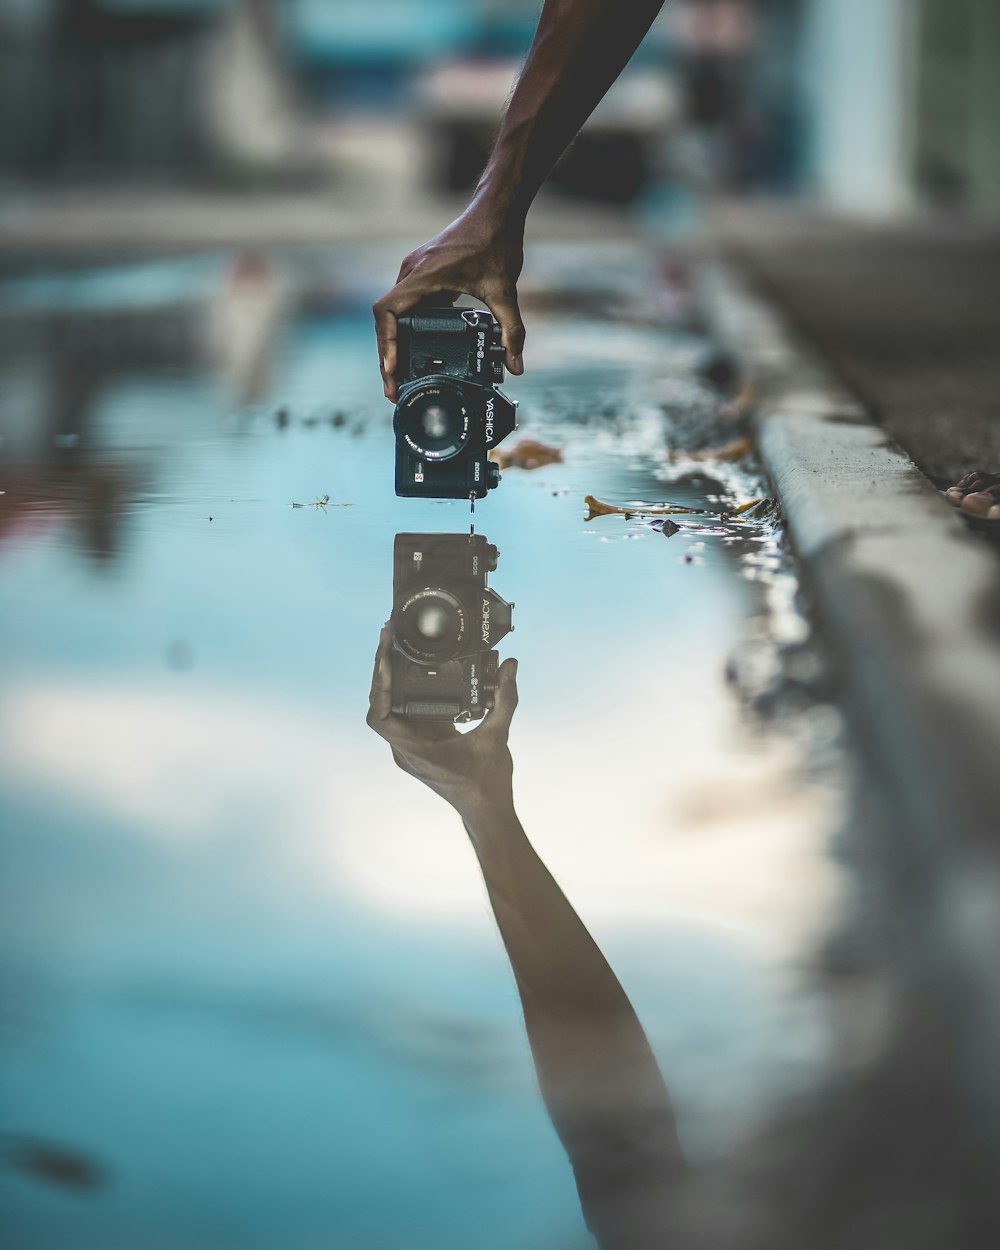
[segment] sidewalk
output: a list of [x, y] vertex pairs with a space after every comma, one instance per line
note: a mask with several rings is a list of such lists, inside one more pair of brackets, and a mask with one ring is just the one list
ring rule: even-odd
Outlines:
[[836, 374], [859, 396], [877, 420], [939, 487], [954, 482], [974, 467], [1000, 471], [1000, 225], [985, 227], [963, 223], [899, 226], [847, 225], [788, 210], [771, 213], [739, 209], [718, 211], [712, 226], [726, 255], [748, 275], [759, 292], [774, 302], [826, 359]]
[[[756, 392], [755, 424], [759, 453], [778, 496], [812, 620], [830, 666], [830, 693], [846, 714], [855, 769], [854, 808], [842, 849], [859, 866], [868, 908], [875, 897], [878, 959], [895, 987], [895, 1020], [887, 1035], [888, 1069], [909, 1073], [916, 1101], [927, 1091], [953, 1090], [955, 1102], [928, 1136], [935, 1151], [962, 1140], [993, 1176], [1000, 1165], [1000, 984], [995, 955], [1000, 943], [1000, 584], [993, 550], [968, 530], [907, 455], [828, 368], [816, 345], [820, 337], [845, 374], [883, 398], [882, 416], [929, 464], [952, 471], [961, 447], [946, 437], [975, 437], [979, 448], [997, 447], [997, 422], [989, 407], [988, 380], [996, 365], [977, 326], [968, 371], [959, 371], [963, 325], [943, 325], [940, 345], [933, 336], [935, 322], [957, 306], [959, 275], [976, 267], [941, 264], [951, 279], [933, 308], [927, 274], [907, 275], [904, 248], [885, 265], [897, 280], [880, 284], [875, 241], [862, 248], [843, 243], [844, 275], [838, 273], [832, 243], [797, 280], [783, 255], [769, 266], [797, 296], [801, 322], [816, 327], [812, 346], [732, 268], [709, 269], [702, 284], [713, 331], [737, 359]], [[954, 425], [944, 428], [932, 420], [935, 404], [956, 393], [970, 395], [979, 406], [953, 404]], [[879, 321], [875, 309], [904, 309], [908, 281], [923, 297], [900, 326]], [[979, 1195], [968, 1208], [995, 1230], [995, 1199]], [[810, 306], [810, 281], [814, 298], [832, 287], [839, 299]], [[760, 273], [772, 254], [760, 245], [752, 252]], [[939, 1159], [919, 1183], [931, 1185]]]

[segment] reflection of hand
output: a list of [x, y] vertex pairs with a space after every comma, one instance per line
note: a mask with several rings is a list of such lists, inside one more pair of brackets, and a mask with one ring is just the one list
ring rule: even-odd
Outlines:
[[522, 355], [525, 333], [518, 306], [516, 286], [523, 262], [522, 232], [500, 222], [498, 217], [473, 205], [446, 229], [404, 258], [395, 286], [373, 305], [385, 397], [396, 400], [397, 336], [397, 317], [432, 295], [442, 295], [442, 302], [450, 302], [457, 293], [466, 292], [483, 301], [500, 324], [508, 371], [519, 376], [523, 371]]
[[416, 720], [398, 716], [391, 711], [391, 626], [383, 627], [376, 656], [367, 724], [390, 744], [395, 762], [406, 772], [424, 783], [458, 810], [468, 824], [489, 809], [512, 804], [512, 759], [507, 744], [510, 723], [518, 701], [516, 682], [517, 661], [509, 658], [499, 667], [495, 705], [476, 728], [463, 734], [453, 723], [431, 720]]

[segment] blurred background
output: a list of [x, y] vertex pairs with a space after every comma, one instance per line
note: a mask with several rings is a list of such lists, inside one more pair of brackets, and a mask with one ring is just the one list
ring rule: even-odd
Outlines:
[[[539, 0], [0, 0], [0, 1231], [16, 1250], [423, 1250], [560, 1250], [588, 1244], [567, 1162], [538, 1098], [515, 991], [458, 821], [399, 771], [364, 723], [373, 649], [389, 608], [396, 531], [465, 532], [468, 506], [393, 497], [391, 412], [380, 386], [369, 307], [392, 284], [402, 257], [460, 212], [483, 164], [533, 29]], [[552, 175], [530, 216], [520, 297], [528, 328], [525, 376], [504, 384], [520, 402], [521, 433], [544, 444], [538, 471], [515, 463], [475, 519], [502, 555], [493, 586], [516, 606], [520, 704], [512, 735], [521, 814], [543, 856], [620, 975], [660, 1058], [692, 1163], [731, 1163], [768, 1247], [978, 1250], [994, 1191], [979, 1092], [996, 1076], [977, 1024], [993, 1003], [939, 992], [950, 979], [905, 858], [873, 851], [869, 832], [893, 820], [848, 736], [774, 511], [731, 512], [770, 491], [745, 435], [752, 401], [698, 306], [702, 256], [726, 250], [796, 317], [939, 486], [980, 464], [999, 464], [1000, 5], [994, 0], [669, 0], [648, 38]], [[649, 516], [583, 516], [583, 496], [685, 507], [674, 525]], [[989, 900], [957, 927], [970, 963], [990, 975], [975, 936]], [[710, 1187], [694, 1217], [729, 1208]]]
[[[5, 0], [0, 5], [0, 170], [12, 188], [102, 184], [340, 189], [382, 178], [394, 193], [462, 190], [474, 184], [536, 18], [533, 0]], [[1000, 210], [1000, 163], [995, 122], [999, 109], [1000, 14], [991, 0], [674, 0], [557, 172], [553, 185], [570, 193], [664, 212], [680, 188], [806, 197], [840, 209], [890, 215], [928, 206], [991, 214]]]

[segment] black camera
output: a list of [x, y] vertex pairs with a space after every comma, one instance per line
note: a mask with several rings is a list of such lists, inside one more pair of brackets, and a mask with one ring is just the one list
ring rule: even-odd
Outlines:
[[398, 319], [398, 400], [392, 421], [396, 440], [395, 489], [398, 496], [440, 498], [481, 498], [501, 481], [498, 467], [488, 459], [488, 452], [516, 428], [516, 402], [505, 397], [497, 385], [504, 377], [503, 350], [499, 326], [488, 311], [445, 307], [418, 309]]
[[392, 711], [402, 716], [457, 721], [479, 720], [494, 705], [497, 682], [498, 658], [494, 645], [512, 629], [512, 607], [487, 586], [487, 575], [497, 568], [499, 551], [481, 535], [445, 534], [397, 534], [394, 547], [391, 672]]

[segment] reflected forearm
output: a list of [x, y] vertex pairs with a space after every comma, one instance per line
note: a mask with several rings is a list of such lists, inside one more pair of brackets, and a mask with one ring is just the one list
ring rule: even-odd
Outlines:
[[632, 1013], [632, 1008], [604, 956], [529, 841], [509, 798], [498, 798], [463, 811], [463, 820], [475, 848], [494, 913], [523, 994], [545, 1001], [553, 1009]]
[[503, 121], [496, 145], [476, 192], [474, 204], [513, 228], [523, 227], [524, 218], [544, 179], [633, 55], [663, 4], [663, 0], [545, 0], [536, 35]]
[[484, 803], [462, 814], [477, 854], [494, 914], [517, 981], [540, 1087], [556, 1128], [574, 1164], [585, 1205], [590, 1191], [606, 1189], [609, 1176], [625, 1166], [629, 1185], [667, 1184], [683, 1166], [667, 1090], [643, 1029], [613, 970], [525, 835], [511, 801]]

